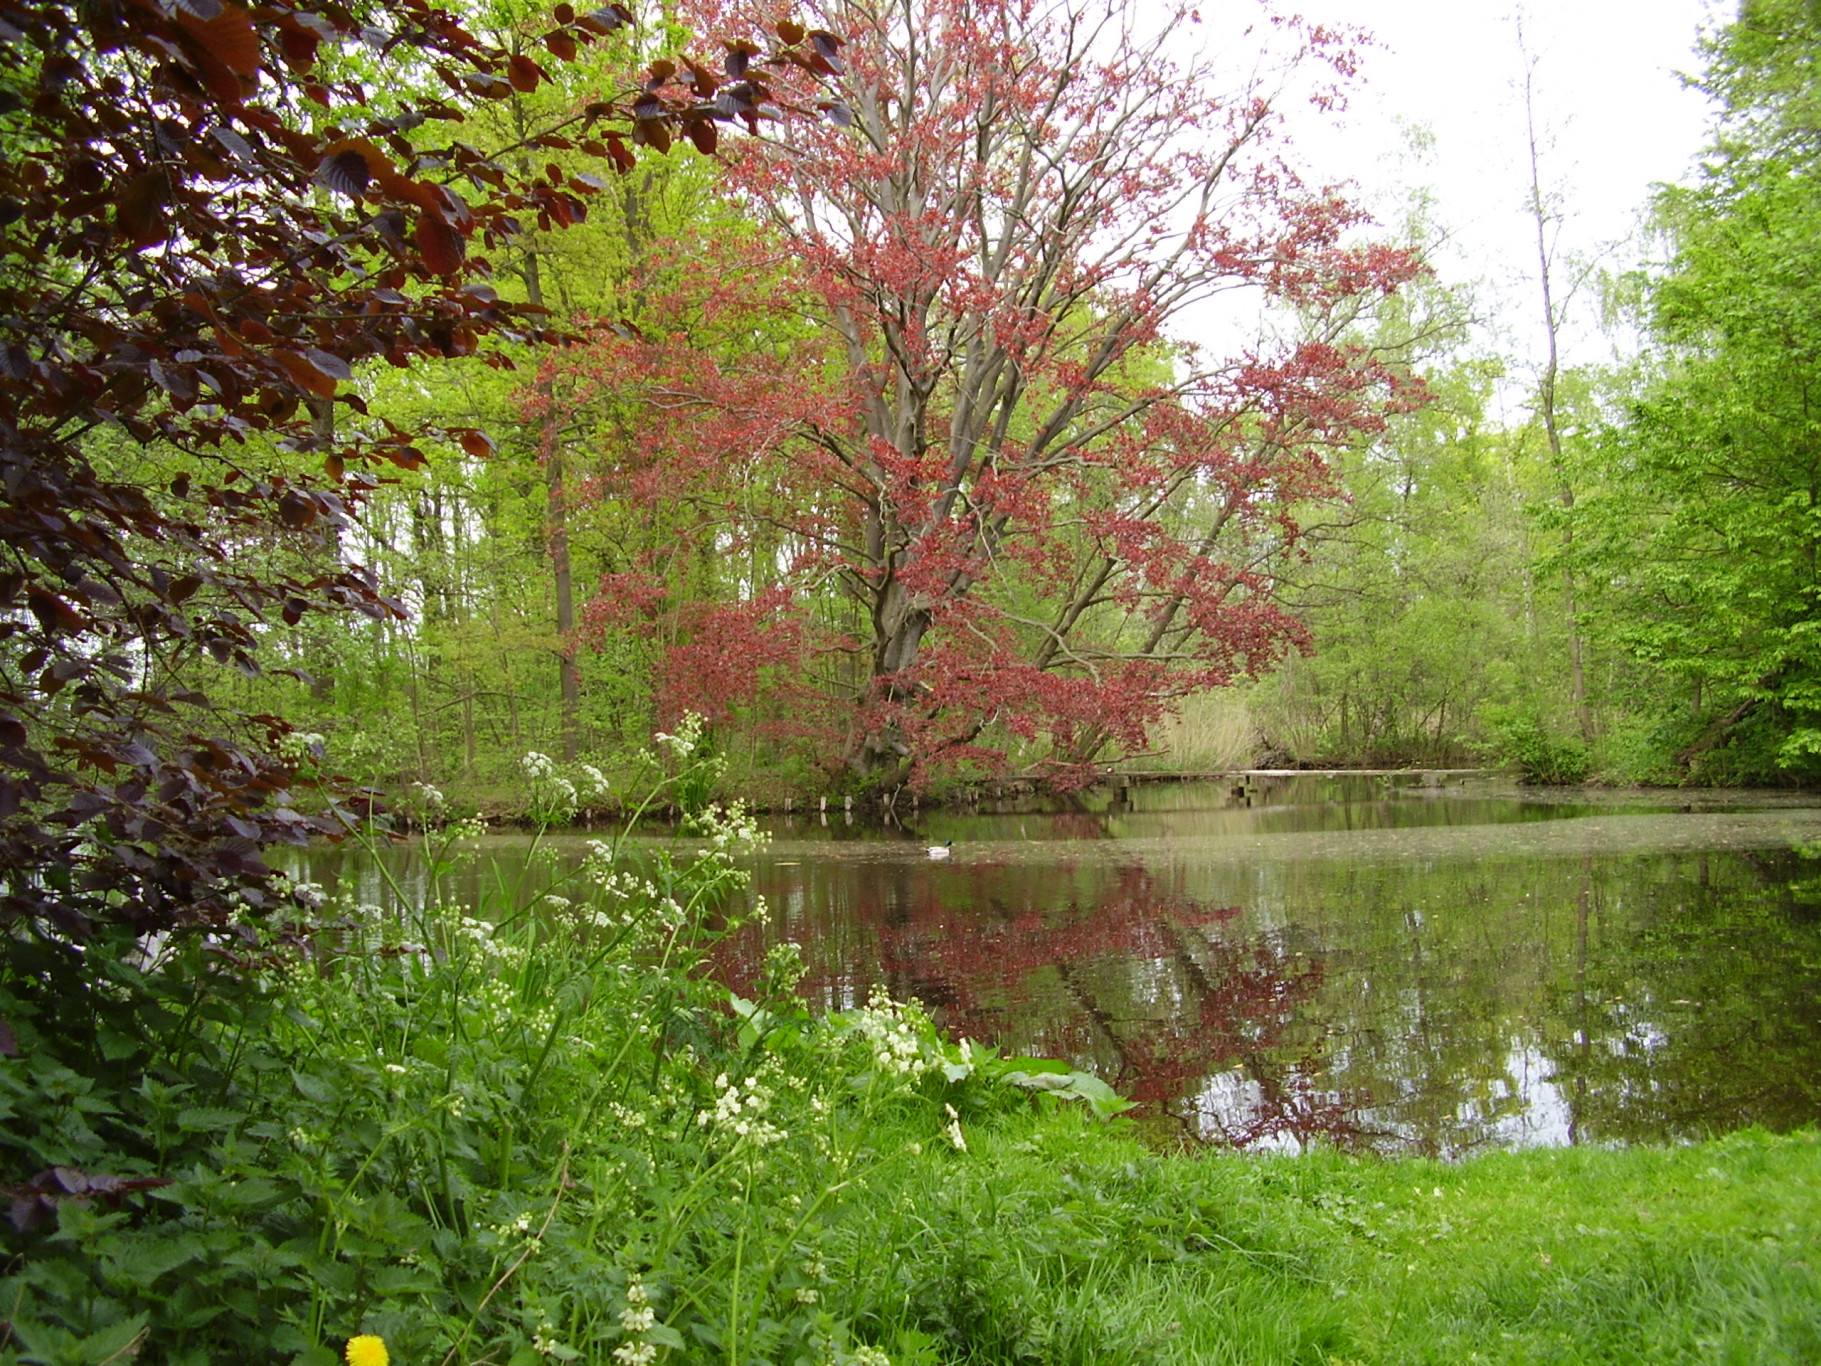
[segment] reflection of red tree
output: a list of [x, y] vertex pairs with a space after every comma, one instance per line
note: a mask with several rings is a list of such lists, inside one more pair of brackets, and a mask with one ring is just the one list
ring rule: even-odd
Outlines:
[[1065, 811], [1051, 814], [1045, 817], [1051, 838], [1075, 841], [1084, 840], [1103, 840], [1111, 837], [1107, 827], [1106, 817], [1098, 813], [1086, 811]]
[[[1223, 1137], [1241, 1146], [1284, 1136], [1352, 1144], [1360, 1138], [1342, 1098], [1320, 1087], [1322, 1041], [1319, 1029], [1299, 1048], [1296, 1025], [1324, 981], [1321, 965], [1291, 952], [1277, 935], [1230, 941], [1220, 930], [1240, 914], [1239, 907], [1210, 907], [1162, 888], [1152, 873], [1139, 866], [1119, 868], [1087, 903], [1079, 889], [1065, 901], [1046, 898], [1025, 869], [974, 865], [967, 911], [957, 911], [938, 894], [953, 882], [907, 876], [901, 864], [860, 870], [852, 902], [819, 920], [804, 918], [783, 931], [802, 942], [812, 970], [802, 989], [812, 1002], [852, 1000], [860, 983], [883, 980], [897, 997], [914, 996], [953, 1034], [1017, 1049], [1063, 1056], [1094, 1069], [1144, 1109], [1195, 1125], [1194, 1098], [1208, 1077], [1240, 1068], [1259, 1090], [1251, 1115], [1225, 1118]], [[764, 951], [763, 933], [754, 927], [725, 943], [720, 966], [734, 989], [750, 989]], [[1051, 972], [1063, 984], [1049, 1018], [1008, 1027], [1007, 1011], [1031, 1004], [1034, 979]], [[1142, 976], [1170, 986], [1143, 996], [1141, 1012], [1122, 1016], [1111, 995], [1126, 996]]]

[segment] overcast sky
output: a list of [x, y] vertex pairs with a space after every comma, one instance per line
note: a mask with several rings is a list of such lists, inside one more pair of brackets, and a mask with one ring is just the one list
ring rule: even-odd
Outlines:
[[[1519, 50], [1511, 0], [1294, 0], [1309, 21], [1353, 24], [1373, 31], [1380, 45], [1364, 53], [1363, 79], [1339, 132], [1312, 127], [1297, 138], [1307, 160], [1330, 178], [1351, 177], [1384, 219], [1396, 218], [1404, 186], [1428, 186], [1436, 197], [1434, 216], [1452, 240], [1437, 262], [1448, 278], [1485, 278], [1488, 310], [1506, 325], [1500, 343], [1521, 353], [1540, 341], [1540, 323], [1532, 325], [1535, 264], [1534, 230], [1524, 215], [1528, 178]], [[1699, 69], [1694, 47], [1702, 26], [1732, 15], [1726, 0], [1524, 0], [1525, 42], [1535, 60], [1536, 111], [1544, 136], [1544, 190], [1558, 192], [1565, 212], [1563, 248], [1585, 254], [1630, 232], [1654, 182], [1682, 179], [1704, 141], [1708, 109], [1704, 96], [1682, 87], [1676, 73]], [[1573, 336], [1571, 360], [1598, 361], [1611, 348], [1585, 324]], [[1434, 146], [1420, 162], [1407, 154], [1402, 124], [1427, 128]]]

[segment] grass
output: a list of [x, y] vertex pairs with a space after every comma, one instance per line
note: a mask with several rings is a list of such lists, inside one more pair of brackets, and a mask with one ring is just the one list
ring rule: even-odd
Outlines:
[[853, 1295], [901, 1345], [932, 1338], [925, 1361], [1266, 1363], [1815, 1362], [1821, 1350], [1821, 1136], [1749, 1133], [1675, 1150], [1570, 1150], [1488, 1155], [1460, 1165], [1315, 1154], [1301, 1157], [1161, 1156], [1065, 1114], [972, 1134], [968, 1156], [920, 1166], [893, 1199], [870, 1203], [847, 1229], [862, 1277]]
[[1144, 763], [1162, 770], [1186, 772], [1226, 772], [1251, 766], [1260, 745], [1258, 727], [1246, 695], [1234, 690], [1197, 694], [1183, 700], [1180, 711], [1153, 728], [1151, 735], [1152, 746], [1163, 753], [1156, 759]]

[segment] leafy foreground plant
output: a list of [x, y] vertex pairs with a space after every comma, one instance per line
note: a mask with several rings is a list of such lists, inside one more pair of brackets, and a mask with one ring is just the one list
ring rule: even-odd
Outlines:
[[[175, 1362], [292, 1360], [329, 1366], [356, 1336], [355, 1356], [412, 1363], [690, 1360], [880, 1362], [830, 1292], [831, 1234], [873, 1183], [932, 1148], [965, 1146], [962, 1121], [1041, 1089], [1116, 1111], [1122, 1104], [1095, 1079], [944, 1042], [919, 1010], [875, 995], [867, 1005], [814, 1020], [790, 994], [802, 970], [792, 945], [776, 951], [761, 1000], [732, 1000], [701, 971], [725, 893], [744, 882], [733, 853], [760, 837], [742, 810], [709, 807], [693, 817], [702, 844], [630, 865], [617, 841], [598, 844], [580, 871], [472, 912], [431, 894], [399, 916], [372, 905], [337, 906], [307, 930], [248, 921], [234, 938], [194, 935], [153, 943], [119, 932], [78, 947], [41, 924], [7, 939], [0, 989], [0, 1152], [12, 1205], [0, 1299], [0, 1362], [95, 1364], [139, 1356]], [[634, 817], [703, 763], [690, 728], [664, 741], [671, 759]], [[441, 871], [472, 831], [455, 825], [434, 837]], [[545, 760], [527, 765], [532, 781], [561, 795], [561, 779]]]

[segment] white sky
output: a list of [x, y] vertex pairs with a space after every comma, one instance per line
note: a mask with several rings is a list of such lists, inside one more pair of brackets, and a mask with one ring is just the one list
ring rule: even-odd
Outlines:
[[[1447, 281], [1484, 280], [1482, 304], [1496, 331], [1486, 341], [1520, 357], [1541, 348], [1540, 304], [1536, 301], [1534, 229], [1525, 215], [1528, 182], [1520, 57], [1510, 0], [1285, 0], [1311, 22], [1355, 25], [1372, 31], [1380, 45], [1364, 52], [1362, 79], [1338, 132], [1313, 123], [1297, 136], [1301, 163], [1325, 179], [1351, 179], [1382, 222], [1396, 222], [1409, 188], [1427, 187], [1436, 198], [1432, 215], [1451, 240], [1435, 261]], [[1684, 179], [1704, 141], [1708, 109], [1705, 97], [1682, 86], [1675, 73], [1698, 70], [1695, 42], [1702, 27], [1731, 17], [1727, 0], [1523, 0], [1525, 43], [1535, 59], [1535, 87], [1545, 193], [1557, 192], [1564, 212], [1561, 248], [1584, 256], [1630, 234], [1655, 182]], [[1606, 359], [1613, 347], [1592, 324], [1590, 307], [1567, 338], [1569, 362]], [[1405, 124], [1425, 127], [1435, 140], [1426, 158], [1409, 154]], [[1634, 248], [1614, 263], [1636, 260]]]

